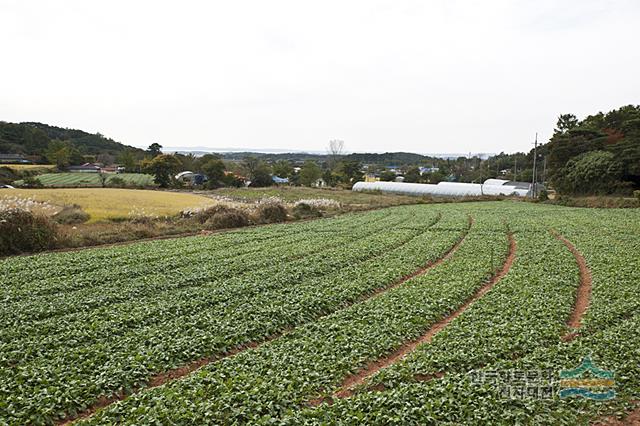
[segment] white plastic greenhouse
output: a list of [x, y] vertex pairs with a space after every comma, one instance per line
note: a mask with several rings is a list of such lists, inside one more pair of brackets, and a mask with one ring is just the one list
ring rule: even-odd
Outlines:
[[513, 195], [523, 197], [531, 196], [531, 183], [517, 182], [498, 179], [488, 179], [482, 184], [447, 182], [441, 182], [437, 184], [429, 184], [377, 181], [379, 182], [358, 182], [352, 187], [353, 191], [378, 191], [401, 194], [421, 196], [425, 195], [458, 197], [469, 196], [494, 195], [503, 195], [508, 196]]

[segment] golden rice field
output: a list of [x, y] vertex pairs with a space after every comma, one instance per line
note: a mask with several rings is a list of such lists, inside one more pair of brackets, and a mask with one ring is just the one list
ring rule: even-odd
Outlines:
[[29, 198], [58, 206], [74, 204], [80, 205], [91, 217], [90, 222], [119, 218], [125, 218], [138, 215], [153, 216], [167, 216], [174, 215], [183, 210], [203, 207], [217, 203], [213, 199], [195, 194], [161, 191], [107, 188], [62, 188], [58, 189], [13, 189], [6, 192], [0, 192], [0, 199], [7, 197], [14, 197]]
[[49, 170], [53, 170], [57, 167], [54, 165], [30, 164], [0, 164], [0, 167], [4, 167], [18, 171], [27, 170], [41, 170], [45, 171]]

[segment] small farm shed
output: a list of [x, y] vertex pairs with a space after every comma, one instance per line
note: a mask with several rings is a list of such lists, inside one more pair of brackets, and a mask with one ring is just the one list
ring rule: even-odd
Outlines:
[[98, 165], [91, 163], [86, 163], [82, 165], [78, 165], [70, 166], [66, 169], [70, 172], [79, 173], [98, 173], [101, 171], [101, 167]]

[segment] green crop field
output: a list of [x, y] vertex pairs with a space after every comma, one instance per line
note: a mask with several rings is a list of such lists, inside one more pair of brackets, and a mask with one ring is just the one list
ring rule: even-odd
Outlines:
[[[518, 201], [400, 206], [312, 221], [265, 226], [216, 234], [0, 260], [0, 424], [150, 424], [204, 425], [233, 424], [398, 424], [585, 424], [625, 416], [639, 408], [640, 382], [640, 209], [574, 209]], [[598, 368], [575, 370], [583, 361]]]
[[[99, 173], [46, 173], [36, 177], [45, 187], [102, 187]], [[107, 184], [116, 177], [124, 181], [125, 185], [132, 186], [139, 186], [144, 187], [155, 186], [153, 175], [130, 173], [120, 173], [118, 174], [109, 174], [106, 181]], [[23, 181], [16, 181], [15, 184], [19, 187]]]

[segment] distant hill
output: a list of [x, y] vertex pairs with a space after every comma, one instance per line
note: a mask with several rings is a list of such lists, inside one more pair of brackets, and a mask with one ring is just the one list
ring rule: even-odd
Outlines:
[[140, 149], [119, 143], [98, 133], [94, 134], [80, 130], [63, 128], [35, 122], [11, 123], [0, 121], [0, 153], [7, 154], [19, 154], [38, 157], [43, 157], [51, 140], [58, 140], [70, 142], [82, 155], [91, 155], [95, 156], [105, 154], [116, 156], [123, 151], [128, 150], [140, 155], [145, 152]]
[[[425, 164], [427, 162], [435, 160], [436, 158], [419, 154], [403, 152], [391, 152], [387, 153], [351, 153], [342, 156], [342, 159], [348, 161], [357, 161], [364, 164], [393, 165], [399, 166], [402, 165]], [[327, 154], [319, 154], [299, 152], [281, 153], [240, 152], [224, 152], [219, 154], [226, 160], [237, 161], [245, 158], [251, 156], [270, 162], [274, 162], [280, 160], [286, 160], [299, 163], [309, 160], [321, 162], [325, 162], [328, 158]]]
[[312, 160], [320, 162], [326, 161], [326, 154], [318, 154], [301, 152], [270, 153], [245, 151], [247, 152], [217, 152], [223, 159], [231, 161], [239, 161], [249, 157], [254, 157], [259, 158], [268, 162], [273, 162], [281, 160], [286, 160], [294, 162], [303, 162], [307, 160]]
[[433, 160], [434, 158], [419, 154], [404, 152], [388, 152], [386, 153], [353, 153], [345, 156], [348, 160], [361, 162], [368, 164], [393, 165], [395, 166], [409, 164], [420, 164], [426, 161]]

